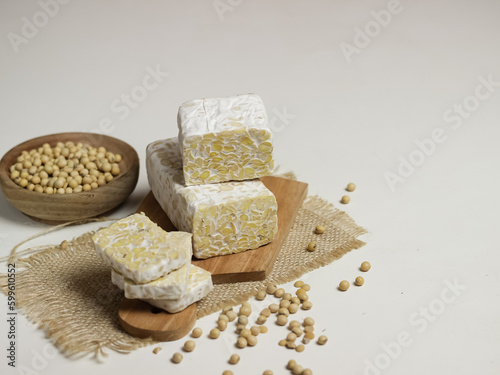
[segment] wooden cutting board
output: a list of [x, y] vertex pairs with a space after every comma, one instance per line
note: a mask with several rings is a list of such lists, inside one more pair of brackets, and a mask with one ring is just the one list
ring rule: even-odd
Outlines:
[[[278, 208], [278, 233], [271, 243], [256, 249], [234, 254], [201, 260], [193, 259], [192, 263], [211, 272], [214, 284], [221, 283], [264, 280], [270, 272], [282, 246], [289, 233], [298, 211], [307, 195], [308, 185], [305, 183], [272, 176], [260, 178], [266, 187], [273, 192], [277, 200]], [[123, 328], [131, 335], [142, 338], [150, 337], [158, 341], [170, 341], [179, 339], [185, 336], [196, 322], [196, 305], [194, 304], [181, 312], [174, 314], [161, 311], [140, 300], [129, 300], [124, 298], [119, 307], [119, 320]], [[143, 212], [154, 222], [167, 231], [177, 230], [171, 222], [156, 200], [154, 196], [150, 191], [136, 212]]]

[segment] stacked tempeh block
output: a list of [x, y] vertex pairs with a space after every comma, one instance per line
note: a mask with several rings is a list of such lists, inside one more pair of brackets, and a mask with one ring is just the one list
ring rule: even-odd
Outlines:
[[203, 259], [215, 256], [236, 253], [262, 246], [272, 241], [278, 231], [276, 198], [258, 178], [269, 175], [274, 167], [272, 139], [264, 106], [260, 97], [254, 94], [195, 100], [180, 105], [178, 117], [179, 137], [154, 142], [148, 145], [146, 162], [149, 183], [155, 197], [174, 225], [179, 229], [193, 234], [193, 252], [195, 257]]
[[93, 237], [96, 253], [112, 266], [112, 282], [124, 291], [127, 298], [144, 300], [155, 306], [172, 313], [179, 312], [209, 293], [213, 287], [210, 272], [204, 270], [191, 264], [192, 248], [191, 234], [184, 232], [166, 232], [159, 227], [143, 214], [135, 214], [118, 221], [106, 228], [98, 231]]

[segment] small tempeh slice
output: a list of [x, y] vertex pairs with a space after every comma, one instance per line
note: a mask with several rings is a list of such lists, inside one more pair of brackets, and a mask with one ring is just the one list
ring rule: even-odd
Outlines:
[[132, 215], [117, 221], [108, 227], [100, 230], [93, 235], [96, 253], [100, 256], [117, 271], [137, 283], [147, 283], [157, 279], [177, 269], [190, 262], [192, 251], [192, 234], [184, 232], [166, 232], [153, 222], [145, 215], [141, 213]]
[[130, 299], [167, 299], [171, 300], [180, 298], [187, 290], [189, 275], [190, 263], [187, 263], [177, 270], [173, 271], [168, 274], [148, 283], [140, 284], [136, 283], [132, 280], [125, 278], [114, 270], [112, 270], [112, 281], [124, 280], [120, 282], [121, 288], [124, 292], [125, 296]]
[[[210, 272], [207, 271], [199, 267], [192, 265], [190, 267], [188, 286], [185, 294], [183, 294], [180, 298], [175, 300], [163, 299], [142, 299], [145, 301], [156, 307], [163, 309], [170, 313], [175, 313], [183, 310], [193, 303], [194, 303], [206, 296], [213, 288]], [[123, 290], [124, 288], [124, 277], [115, 271], [113, 274], [112, 281], [117, 287]]]

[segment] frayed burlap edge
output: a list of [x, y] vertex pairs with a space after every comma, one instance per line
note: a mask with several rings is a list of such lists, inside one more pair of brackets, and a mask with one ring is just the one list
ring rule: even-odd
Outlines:
[[[41, 247], [42, 251], [23, 259], [18, 258], [15, 262], [17, 272], [15, 281], [16, 311], [22, 311], [29, 321], [45, 331], [46, 335], [60, 351], [65, 356], [73, 358], [80, 358], [88, 355], [92, 355], [97, 358], [107, 356], [106, 349], [112, 350], [121, 353], [127, 353], [156, 342], [150, 339], [138, 339], [129, 335], [120, 329], [117, 321], [115, 326], [116, 330], [115, 338], [99, 341], [93, 332], [82, 330], [80, 323], [75, 324], [75, 316], [58, 294], [49, 292], [43, 293], [35, 292], [29, 274], [31, 269], [56, 262], [65, 262], [75, 252], [87, 252], [93, 232], [88, 232], [68, 242], [68, 249], [62, 249], [60, 245]], [[0, 288], [4, 294], [8, 294], [8, 277], [3, 273], [0, 277]], [[119, 300], [116, 303], [116, 314]], [[91, 255], [95, 256], [92, 249]], [[113, 305], [107, 307], [113, 309]]]

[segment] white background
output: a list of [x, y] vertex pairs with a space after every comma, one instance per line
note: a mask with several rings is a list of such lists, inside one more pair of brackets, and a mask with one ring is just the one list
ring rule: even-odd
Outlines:
[[[296, 353], [276, 345], [286, 332], [272, 323], [256, 347], [239, 351], [232, 346], [235, 335], [226, 330], [220, 340], [199, 339], [194, 353], [185, 353], [182, 365], [172, 365], [168, 359], [180, 349], [184, 340], [159, 345], [164, 349], [154, 356], [151, 346], [126, 355], [112, 353], [100, 363], [90, 358], [70, 360], [54, 353], [44, 334], [19, 317], [16, 371], [8, 368], [5, 356], [7, 344], [6, 299], [0, 296], [0, 374], [135, 374], [139, 373], [218, 374], [231, 367], [235, 374], [260, 374], [267, 368], [278, 374], [290, 373], [283, 367], [291, 357], [318, 374], [498, 374], [500, 370], [500, 255], [498, 241], [499, 182], [500, 48], [499, 1], [401, 1], [388, 21], [386, 0], [300, 1], [219, 1], [219, 14], [212, 1], [70, 1], [45, 22], [37, 1], [0, 1], [0, 112], [1, 120], [0, 155], [27, 138], [65, 131], [101, 131], [132, 144], [141, 156], [141, 173], [136, 191], [114, 216], [122, 217], [135, 211], [148, 190], [144, 165], [144, 149], [149, 142], [177, 135], [176, 115], [179, 104], [189, 99], [252, 92], [261, 94], [275, 126], [275, 158], [282, 171], [294, 170], [301, 181], [309, 182], [310, 191], [336, 204], [368, 230], [367, 245], [330, 265], [302, 277], [312, 286], [311, 297], [317, 333], [323, 332], [330, 338], [327, 346], [308, 345], [304, 353]], [[0, 195], [0, 255], [7, 255], [15, 244], [45, 228], [20, 214]], [[169, 73], [127, 116], [112, 110], [112, 103], [140, 85], [149, 67]], [[345, 294], [335, 288], [342, 279], [354, 280], [364, 259], [373, 263], [363, 288], [353, 287]], [[419, 165], [392, 186], [387, 182], [387, 173], [397, 174], [402, 163], [410, 158]], [[416, 143], [429, 138], [441, 128], [445, 139], [422, 155]], [[54, 243], [89, 230], [79, 226], [35, 243]], [[17, 47], [9, 39], [23, 36], [23, 24], [34, 19], [40, 26]], [[347, 183], [354, 181], [358, 186], [349, 205], [338, 204]], [[216, 322], [216, 313], [197, 323], [207, 333]], [[234, 351], [241, 355], [240, 364], [232, 367], [225, 362]], [[461, 117], [443, 119], [466, 101]], [[408, 345], [398, 350], [395, 343], [406, 332]], [[386, 15], [383, 27], [375, 23], [374, 11]], [[348, 57], [340, 47], [348, 44], [358, 50]], [[482, 79], [496, 82], [490, 89], [479, 87]], [[366, 30], [374, 36], [364, 40], [355, 29]], [[466, 287], [452, 292], [446, 282]], [[110, 118], [112, 126], [100, 127], [101, 120]], [[48, 360], [40, 360], [39, 353], [45, 353]]]

